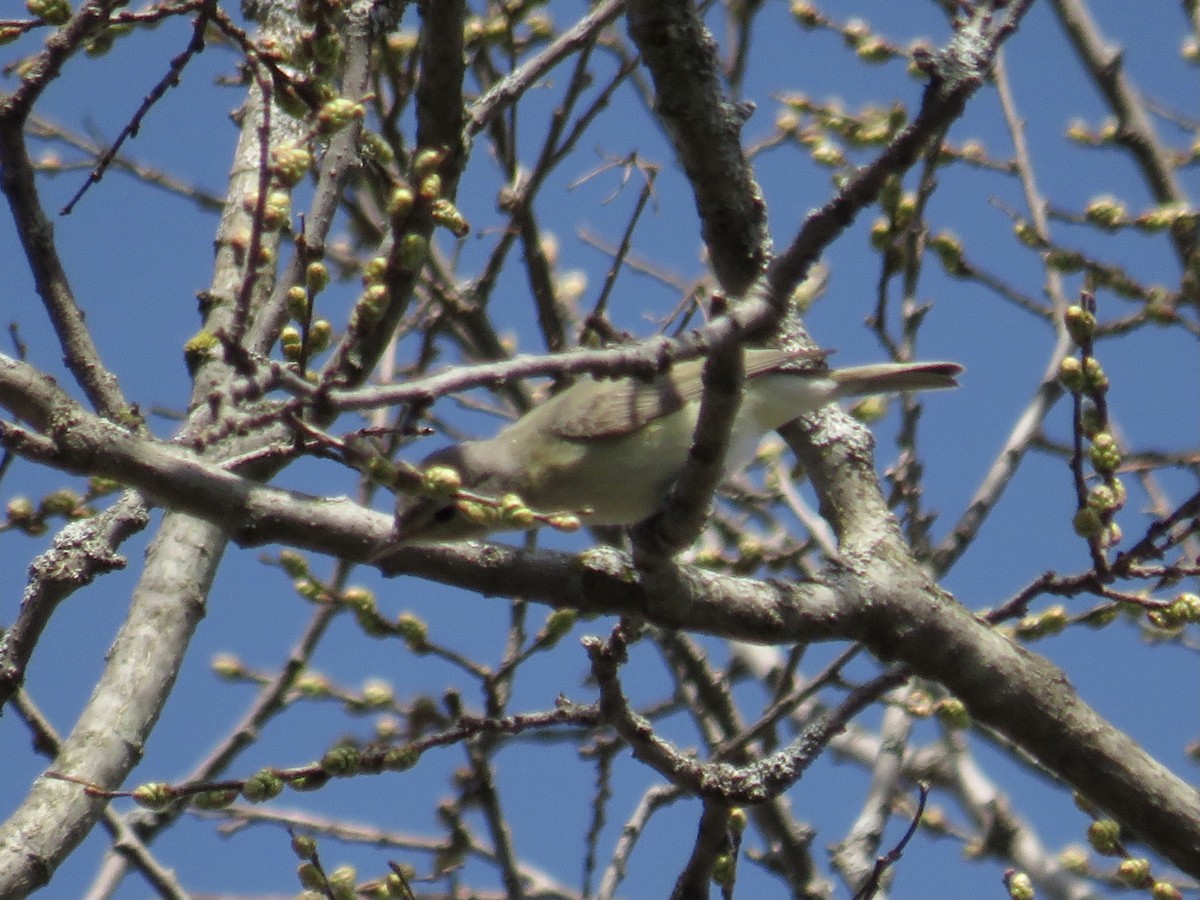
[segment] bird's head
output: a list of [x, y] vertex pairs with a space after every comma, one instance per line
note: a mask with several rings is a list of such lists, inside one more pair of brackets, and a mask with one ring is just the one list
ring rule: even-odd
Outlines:
[[[396, 519], [393, 534], [393, 545], [412, 545], [446, 543], [479, 539], [496, 530], [499, 523], [492, 508], [448, 492], [444, 495], [401, 495], [397, 496]], [[466, 442], [438, 450], [423, 461], [419, 467], [427, 473], [437, 469], [450, 469], [457, 473], [460, 484], [459, 489], [489, 496], [498, 478], [481, 442]]]

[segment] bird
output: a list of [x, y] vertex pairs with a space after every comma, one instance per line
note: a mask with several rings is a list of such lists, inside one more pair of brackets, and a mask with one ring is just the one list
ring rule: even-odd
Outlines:
[[[550, 514], [575, 513], [589, 526], [630, 526], [658, 512], [687, 461], [699, 413], [704, 358], [679, 362], [650, 380], [631, 375], [613, 378], [579, 377], [572, 386], [537, 405], [489, 439], [463, 441], [433, 452], [419, 465], [437, 487], [423, 495], [398, 494], [391, 547], [448, 543], [476, 539], [497, 531], [527, 529]], [[744, 352], [745, 377], [742, 401], [733, 425], [724, 467], [727, 478], [751, 461], [762, 437], [790, 421], [840, 399], [861, 395], [953, 388], [963, 367], [953, 362], [891, 362], [832, 369], [823, 366], [826, 352], [754, 347]], [[820, 361], [821, 368], [797, 368], [802, 361]]]

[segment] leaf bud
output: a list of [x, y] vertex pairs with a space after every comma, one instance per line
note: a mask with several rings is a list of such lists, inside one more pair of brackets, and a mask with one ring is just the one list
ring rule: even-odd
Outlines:
[[1093, 437], [1089, 453], [1092, 464], [1096, 471], [1105, 474], [1114, 472], [1120, 465], [1122, 460], [1121, 453], [1113, 436], [1107, 432], [1100, 432]]
[[964, 703], [956, 698], [945, 698], [938, 701], [935, 708], [935, 714], [937, 718], [945, 727], [955, 730], [962, 730], [970, 726], [970, 716]]
[[1059, 380], [1066, 389], [1074, 394], [1082, 391], [1084, 381], [1083, 376], [1083, 365], [1077, 357], [1067, 356], [1061, 361], [1059, 369]]
[[132, 799], [140, 806], [147, 809], [162, 809], [169, 805], [176, 797], [176, 793], [170, 784], [162, 782], [152, 782], [140, 785], [131, 792]]
[[1117, 869], [1117, 877], [1130, 888], [1141, 889], [1149, 888], [1154, 882], [1151, 871], [1150, 861], [1146, 858], [1128, 858], [1121, 861]]
[[1064, 320], [1068, 332], [1078, 346], [1090, 346], [1095, 333], [1096, 321], [1094, 314], [1078, 305], [1071, 305], [1065, 311]]
[[263, 802], [272, 799], [282, 793], [284, 786], [283, 781], [278, 774], [269, 769], [263, 769], [246, 780], [243, 785], [241, 793], [246, 800], [253, 803]]
[[422, 235], [415, 233], [408, 233], [401, 238], [397, 251], [397, 261], [400, 269], [404, 271], [415, 271], [422, 266], [428, 254], [429, 249], [428, 240]]
[[1111, 819], [1097, 819], [1090, 824], [1087, 831], [1087, 838], [1089, 843], [1095, 851], [1103, 855], [1110, 856], [1118, 855], [1122, 852], [1120, 842], [1120, 828], [1117, 822]]
[[428, 627], [426, 623], [412, 613], [403, 613], [397, 619], [395, 627], [398, 634], [405, 642], [410, 651], [420, 654], [428, 651]]
[[1033, 900], [1036, 896], [1032, 881], [1029, 875], [1023, 872], [1009, 870], [1005, 875], [1005, 885], [1012, 900]]
[[350, 777], [357, 774], [360, 768], [361, 758], [359, 751], [354, 747], [343, 745], [331, 749], [323, 755], [320, 764], [323, 771], [334, 777]]

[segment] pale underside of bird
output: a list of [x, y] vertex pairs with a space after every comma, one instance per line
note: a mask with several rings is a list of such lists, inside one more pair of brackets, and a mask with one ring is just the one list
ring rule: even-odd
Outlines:
[[[526, 506], [540, 513], [577, 512], [585, 525], [632, 525], [656, 514], [685, 465], [699, 414], [704, 360], [681, 362], [654, 379], [580, 377], [572, 386], [540, 404], [489, 439], [463, 442], [437, 451], [424, 460], [421, 468], [450, 467], [460, 475], [463, 489], [483, 498], [517, 494]], [[885, 363], [838, 369], [796, 367], [799, 362], [823, 362], [824, 353], [751, 348], [745, 352], [745, 386], [725, 462], [726, 477], [738, 471], [752, 459], [763, 436], [796, 418], [845, 397], [954, 387], [962, 367], [952, 362]], [[393, 546], [465, 540], [519, 527], [501, 517], [465, 515], [460, 497], [400, 497]]]

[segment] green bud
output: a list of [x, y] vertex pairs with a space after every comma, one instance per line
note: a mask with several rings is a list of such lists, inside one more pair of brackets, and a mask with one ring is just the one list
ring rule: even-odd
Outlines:
[[471, 523], [478, 525], [485, 525], [495, 522], [498, 517], [498, 512], [494, 507], [471, 500], [461, 499], [455, 503], [458, 514]]
[[1117, 870], [1117, 876], [1123, 883], [1132, 888], [1139, 889], [1149, 888], [1154, 882], [1151, 871], [1150, 861], [1145, 858], [1128, 858], [1121, 861]]
[[1094, 396], [1107, 392], [1109, 385], [1108, 378], [1098, 360], [1090, 356], [1084, 362], [1083, 372], [1084, 390]]
[[360, 586], [352, 586], [342, 591], [342, 601], [348, 606], [358, 611], [372, 612], [376, 610], [376, 602], [374, 593], [367, 588]]
[[1104, 429], [1105, 424], [1098, 409], [1094, 406], [1088, 405], [1081, 410], [1080, 426], [1082, 433], [1090, 439]]
[[233, 654], [221, 653], [214, 656], [211, 664], [214, 674], [223, 679], [229, 680], [239, 678], [244, 674], [245, 670], [239, 658]]
[[420, 755], [416, 749], [409, 745], [389, 749], [384, 753], [384, 766], [387, 771], [405, 771], [414, 767], [419, 760]]
[[956, 698], [945, 698], [938, 701], [935, 708], [935, 714], [937, 718], [945, 727], [956, 730], [966, 729], [970, 724], [970, 716], [964, 703]]
[[1077, 845], [1070, 845], [1058, 853], [1057, 860], [1060, 866], [1067, 871], [1077, 875], [1086, 875], [1089, 871], [1089, 858], [1085, 850]]
[[301, 577], [293, 581], [293, 588], [296, 593], [303, 598], [312, 602], [323, 603], [329, 600], [323, 588], [319, 582], [309, 577]]
[[713, 862], [712, 875], [712, 881], [716, 884], [728, 887], [733, 884], [736, 873], [736, 858], [730, 853], [717, 854]]
[[308, 890], [318, 893], [322, 896], [326, 896], [326, 879], [318, 866], [309, 859], [297, 867], [297, 874], [300, 884]]
[[1066, 132], [1068, 139], [1076, 143], [1088, 146], [1093, 146], [1098, 142], [1098, 138], [1094, 135], [1085, 122], [1079, 119], [1072, 119], [1068, 125]]
[[394, 189], [389, 199], [387, 212], [393, 220], [406, 220], [415, 205], [416, 196], [411, 188], [405, 184]]
[[312, 156], [305, 148], [292, 144], [285, 144], [272, 149], [272, 171], [278, 181], [285, 186], [292, 187], [299, 183], [305, 176], [312, 166]]
[[341, 129], [356, 119], [360, 119], [366, 114], [362, 105], [343, 97], [335, 97], [324, 104], [318, 114], [317, 119], [317, 127], [324, 134], [331, 134]]
[[1085, 258], [1081, 253], [1062, 249], [1052, 249], [1047, 252], [1045, 261], [1049, 268], [1068, 274], [1080, 271], [1085, 266]]
[[1090, 202], [1085, 209], [1084, 216], [1088, 221], [1110, 230], [1114, 230], [1127, 221], [1127, 214], [1125, 206], [1114, 197], [1106, 195]]
[[550, 527], [556, 530], [568, 533], [577, 531], [583, 526], [578, 516], [571, 514], [559, 514], [550, 517], [546, 522]]
[[1068, 624], [1068, 615], [1065, 607], [1061, 605], [1054, 605], [1043, 611], [1039, 616], [1041, 632], [1045, 636], [1062, 632]]
[[1171, 608], [1181, 621], [1192, 622], [1200, 622], [1200, 595], [1188, 591], [1180, 594], [1172, 601]]
[[848, 47], [857, 47], [859, 43], [870, 36], [871, 32], [869, 24], [864, 20], [860, 18], [852, 18], [847, 20], [842, 29], [843, 38]]
[[436, 171], [421, 179], [418, 189], [418, 195], [422, 201], [431, 204], [441, 196], [443, 186], [441, 177]]
[[553, 19], [546, 12], [533, 12], [527, 16], [525, 23], [529, 30], [530, 38], [536, 40], [545, 41], [555, 36]]
[[1166, 291], [1160, 290], [1156, 291], [1152, 290], [1150, 299], [1145, 303], [1144, 310], [1147, 320], [1154, 324], [1161, 325], [1169, 325], [1177, 321], [1178, 317], [1174, 302]]
[[327, 265], [319, 259], [308, 264], [305, 273], [305, 283], [309, 293], [314, 296], [319, 293], [329, 284], [330, 274]]
[[397, 632], [412, 652], [420, 654], [428, 651], [428, 627], [426, 623], [412, 613], [403, 613], [398, 617], [395, 627]]
[[1115, 494], [1110, 486], [1102, 484], [1094, 487], [1090, 490], [1086, 501], [1088, 506], [1103, 514], [1115, 511], [1117, 507]]
[[331, 777], [327, 772], [319, 771], [290, 778], [286, 785], [295, 792], [307, 792], [319, 790], [325, 786], [330, 781]]
[[264, 208], [264, 214], [263, 225], [269, 230], [278, 230], [286, 225], [290, 216], [291, 208], [291, 197], [284, 191], [273, 191], [268, 196]]
[[859, 421], [868, 424], [878, 421], [887, 411], [888, 403], [887, 398], [881, 395], [874, 395], [861, 398], [850, 406], [849, 411], [850, 415]]
[[1104, 527], [1102, 516], [1094, 509], [1086, 506], [1077, 511], [1073, 518], [1073, 528], [1078, 535], [1085, 538], [1091, 538], [1099, 536]]
[[291, 847], [293, 853], [301, 860], [309, 860], [313, 859], [317, 852], [317, 843], [311, 836], [299, 834], [292, 834]]
[[374, 456], [365, 465], [363, 472], [373, 483], [390, 488], [395, 485], [397, 474], [395, 466], [388, 460], [381, 456]]
[[1115, 440], [1109, 432], [1100, 432], [1093, 437], [1089, 453], [1092, 464], [1096, 471], [1105, 474], [1115, 472], [1120, 465], [1122, 459], [1120, 451]]
[[1011, 900], [1033, 900], [1036, 896], [1032, 881], [1025, 872], [1013, 872], [1005, 878], [1007, 889]]
[[328, 886], [335, 900], [355, 900], [357, 874], [354, 867], [347, 865], [336, 867], [328, 876]]
[[41, 503], [41, 513], [47, 516], [58, 515], [56, 516], [70, 517], [75, 516], [83, 504], [83, 498], [73, 490], [67, 489], [59, 489], [45, 496]]
[[1067, 390], [1073, 393], [1078, 393], [1082, 391], [1084, 382], [1083, 375], [1083, 365], [1077, 357], [1067, 356], [1061, 361], [1059, 371], [1059, 380]]
[[381, 166], [389, 166], [394, 160], [394, 153], [391, 147], [383, 136], [373, 131], [364, 130], [360, 142], [360, 152], [364, 159], [372, 161]]
[[427, 148], [419, 151], [413, 159], [412, 170], [415, 177], [419, 180], [436, 171], [444, 160], [446, 151], [439, 149], [431, 149]]
[[938, 256], [943, 267], [948, 274], [954, 277], [963, 277], [969, 273], [963, 261], [963, 249], [960, 238], [948, 231], [942, 231], [932, 237], [929, 246]]
[[395, 701], [395, 692], [393, 686], [388, 682], [382, 679], [375, 678], [366, 680], [360, 694], [363, 706], [370, 708], [383, 708], [391, 706]]
[[978, 163], [986, 162], [987, 158], [987, 153], [985, 145], [980, 141], [976, 139], [972, 139], [964, 142], [959, 151], [961, 158], [969, 162]]
[[438, 198], [433, 203], [431, 212], [434, 222], [438, 225], [450, 231], [458, 238], [465, 237], [470, 231], [470, 225], [460, 211], [448, 200], [444, 198]]
[[26, 8], [29, 13], [50, 25], [61, 26], [69, 20], [72, 14], [72, 9], [69, 0], [26, 0]]
[[311, 41], [311, 49], [313, 60], [322, 66], [331, 67], [337, 62], [342, 50], [340, 37], [336, 32], [328, 31]]
[[855, 49], [856, 55], [865, 62], [872, 63], [882, 63], [891, 59], [892, 53], [886, 42], [878, 38], [867, 38], [860, 41]]
[[397, 248], [397, 260], [399, 267], [402, 271], [415, 271], [422, 266], [429, 252], [428, 240], [422, 235], [415, 233], [408, 233], [402, 237]]
[[162, 782], [141, 784], [131, 792], [132, 799], [140, 806], [147, 809], [161, 809], [167, 806], [176, 798], [177, 794], [169, 784]]
[[1090, 824], [1087, 833], [1088, 842], [1096, 852], [1108, 856], [1112, 856], [1121, 854], [1120, 837], [1120, 827], [1116, 821], [1109, 819], [1099, 819]]
[[837, 144], [829, 140], [821, 140], [811, 148], [810, 154], [815, 163], [823, 166], [832, 167], [844, 164], [846, 160], [840, 148]]
[[11, 498], [6, 507], [7, 520], [10, 524], [19, 525], [30, 521], [34, 518], [35, 506], [28, 497], [18, 496]]
[[241, 793], [246, 800], [253, 803], [264, 802], [277, 796], [283, 791], [284, 783], [277, 773], [269, 769], [264, 769], [244, 781]]
[[359, 752], [356, 748], [344, 745], [330, 749], [325, 753], [320, 762], [321, 768], [330, 775], [336, 777], [349, 777], [357, 774], [361, 764], [361, 757]]
[[1159, 205], [1142, 213], [1136, 218], [1135, 223], [1138, 227], [1151, 232], [1156, 232], [1164, 230], [1185, 219], [1190, 215], [1190, 211], [1186, 203], [1180, 202]]
[[1014, 233], [1020, 243], [1028, 247], [1035, 248], [1043, 246], [1044, 242], [1033, 223], [1023, 219], [1018, 221], [1014, 228]]
[[371, 284], [359, 298], [355, 306], [352, 327], [357, 328], [369, 326], [379, 321], [386, 310], [390, 294], [386, 286], [379, 284]]
[[1095, 333], [1096, 320], [1094, 315], [1079, 305], [1071, 305], [1066, 309], [1064, 317], [1066, 328], [1076, 344], [1082, 347], [1090, 345]]
[[730, 810], [729, 815], [728, 826], [731, 831], [736, 834], [743, 834], [748, 824], [748, 817], [745, 811], [742, 807], [735, 807]]
[[235, 789], [215, 789], [206, 791], [193, 795], [191, 799], [192, 805], [199, 809], [206, 810], [218, 810], [227, 808], [238, 798], [239, 792]]
[[792, 16], [803, 28], [815, 28], [824, 20], [817, 6], [807, 0], [791, 0], [790, 11]]
[[878, 251], [886, 250], [891, 241], [892, 233], [891, 224], [889, 220], [883, 217], [879, 217], [872, 224], [870, 231], [870, 241], [872, 248]]
[[546, 645], [554, 645], [573, 628], [578, 618], [577, 611], [570, 609], [558, 609], [549, 615], [542, 630]]
[[308, 292], [304, 286], [294, 285], [287, 291], [287, 303], [289, 315], [296, 321], [304, 321], [309, 317], [311, 310], [311, 304]]
[[387, 271], [388, 262], [386, 258], [382, 256], [376, 256], [369, 260], [364, 266], [362, 276], [364, 286], [369, 286], [383, 279]]
[[309, 697], [321, 697], [328, 696], [331, 691], [331, 683], [327, 677], [318, 672], [308, 671], [298, 677], [293, 685], [300, 694]]
[[308, 349], [312, 354], [320, 353], [329, 347], [332, 337], [332, 325], [328, 320], [318, 319], [310, 324]]
[[536, 517], [533, 511], [527, 508], [522, 507], [506, 513], [502, 518], [517, 529], [529, 529], [533, 527], [536, 521]]
[[294, 550], [286, 549], [280, 552], [278, 559], [281, 566], [287, 574], [293, 578], [299, 578], [308, 576], [309, 572], [307, 561], [301, 554]]
[[[422, 488], [423, 492], [435, 497], [452, 497], [462, 489], [463, 482], [460, 473], [452, 467], [444, 466], [433, 466], [423, 471]], [[523, 505], [518, 496], [517, 501], [518, 505]]]

